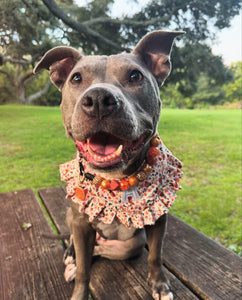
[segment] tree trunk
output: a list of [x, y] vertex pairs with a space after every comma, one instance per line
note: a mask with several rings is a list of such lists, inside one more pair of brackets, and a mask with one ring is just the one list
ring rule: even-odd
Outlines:
[[44, 95], [48, 92], [50, 85], [51, 87], [51, 83], [52, 82], [48, 81], [42, 90], [39, 91], [33, 94], [28, 97], [27, 98], [27, 104], [31, 104], [34, 100], [39, 98], [40, 97]]
[[16, 71], [14, 81], [14, 85], [16, 92], [16, 97], [18, 101], [22, 104], [26, 104], [25, 95], [25, 88], [24, 84], [21, 79], [22, 66], [21, 65], [17, 65], [16, 67]]
[[21, 82], [19, 82], [16, 87], [16, 92], [17, 98], [21, 104], [28, 104], [26, 103], [25, 92], [25, 87], [23, 83]]

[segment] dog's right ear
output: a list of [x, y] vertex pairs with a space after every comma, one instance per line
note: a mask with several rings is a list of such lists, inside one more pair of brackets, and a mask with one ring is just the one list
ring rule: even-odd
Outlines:
[[70, 72], [78, 60], [82, 57], [81, 53], [76, 50], [76, 49], [69, 47], [64, 47], [60, 46], [62, 47], [56, 47], [48, 51], [37, 64], [33, 71], [34, 74], [38, 72], [42, 69], [46, 69], [49, 70], [51, 82], [56, 85], [59, 90], [61, 91], [64, 84]]

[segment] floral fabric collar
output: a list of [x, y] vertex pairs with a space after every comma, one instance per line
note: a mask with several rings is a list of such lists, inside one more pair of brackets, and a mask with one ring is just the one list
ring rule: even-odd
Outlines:
[[[114, 191], [106, 190], [99, 186], [97, 186], [91, 181], [85, 181], [80, 184], [79, 157], [69, 162], [60, 165], [61, 180], [67, 182], [67, 197], [79, 205], [79, 212], [87, 214], [90, 222], [97, 220], [109, 225], [115, 220], [126, 225], [128, 227], [132, 226], [136, 228], [142, 228], [146, 225], [153, 225], [161, 215], [168, 213], [169, 208], [174, 202], [176, 198], [176, 192], [181, 189], [179, 182], [183, 173], [181, 170], [183, 164], [161, 143], [158, 148], [161, 153], [155, 157], [155, 161], [152, 170], [143, 181], [140, 181], [137, 187], [132, 187], [127, 191]], [[86, 195], [84, 200], [80, 200], [75, 194], [75, 188], [81, 185], [84, 190]], [[85, 169], [87, 169], [84, 160], [81, 159]]]

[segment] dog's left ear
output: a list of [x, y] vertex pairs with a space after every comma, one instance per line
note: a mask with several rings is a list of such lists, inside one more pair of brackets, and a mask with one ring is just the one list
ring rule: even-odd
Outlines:
[[148, 68], [155, 77], [160, 86], [165, 80], [168, 76], [171, 70], [170, 56], [174, 40], [177, 36], [186, 33], [181, 31], [155, 31], [146, 35], [137, 45], [133, 51], [133, 54], [138, 55], [144, 62]]

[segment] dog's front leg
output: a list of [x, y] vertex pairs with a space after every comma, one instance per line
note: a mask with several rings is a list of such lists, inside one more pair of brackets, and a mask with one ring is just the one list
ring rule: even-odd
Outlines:
[[169, 282], [166, 277], [162, 269], [162, 245], [165, 234], [166, 229], [167, 215], [165, 214], [157, 220], [154, 226], [146, 226], [145, 229], [146, 229], [147, 241], [149, 249], [148, 261], [149, 267], [149, 282], [152, 287], [152, 295], [155, 300], [172, 300], [173, 296], [169, 288]]
[[96, 233], [95, 231], [87, 221], [85, 215], [80, 214], [73, 218], [72, 226], [72, 230], [74, 242], [75, 251], [76, 255], [76, 268], [75, 287], [72, 296], [71, 300], [88, 300], [89, 286], [90, 274], [92, 258], [95, 241]]

